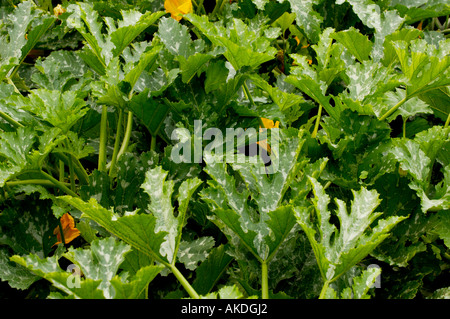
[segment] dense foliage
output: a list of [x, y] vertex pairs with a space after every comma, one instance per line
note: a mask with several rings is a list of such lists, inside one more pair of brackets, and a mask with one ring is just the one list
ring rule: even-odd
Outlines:
[[[436, 0], [304, 0], [219, 0], [61, 1], [0, 1], [0, 297], [5, 298], [353, 298], [450, 298], [450, 78], [449, 1]], [[206, 133], [211, 128], [242, 133], [231, 138], [236, 147], [224, 148], [230, 137], [211, 142]], [[173, 159], [180, 145], [192, 150]]]

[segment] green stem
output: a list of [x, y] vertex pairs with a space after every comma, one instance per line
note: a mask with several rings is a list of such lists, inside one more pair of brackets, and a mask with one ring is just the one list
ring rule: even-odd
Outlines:
[[113, 176], [111, 175], [115, 173], [115, 168], [117, 161], [118, 154], [120, 145], [120, 137], [122, 133], [123, 121], [123, 111], [121, 108], [119, 111], [119, 116], [116, 133], [114, 149], [110, 167], [109, 176]]
[[314, 129], [311, 135], [312, 138], [315, 138], [317, 134], [321, 118], [322, 108], [323, 108], [321, 103], [320, 105], [319, 103], [319, 107], [317, 116]]
[[127, 125], [121, 148], [120, 149], [118, 154], [117, 159], [119, 159], [121, 155], [125, 152], [128, 147], [131, 136], [133, 121], [133, 113], [131, 112], [128, 113]]
[[243, 84], [244, 92], [247, 98], [251, 103], [254, 107], [255, 105], [254, 101], [251, 95], [248, 87], [246, 83], [246, 82], [245, 80]]
[[177, 279], [188, 293], [192, 299], [200, 299], [199, 295], [198, 294], [195, 290], [189, 283], [179, 270], [174, 266], [176, 265], [169, 265], [169, 267]]
[[262, 299], [269, 299], [268, 279], [268, 268], [267, 261], [263, 261], [261, 265], [262, 273], [261, 287], [262, 291]]
[[69, 156], [69, 168], [70, 180], [71, 190], [75, 192], [75, 175], [74, 168], [71, 156]]
[[61, 220], [62, 219], [58, 219], [60, 233], [61, 237], [61, 241], [64, 246], [65, 244], [65, 239], [62, 225]]
[[444, 128], [448, 127], [450, 123], [450, 112], [449, 114], [446, 121], [444, 125]]
[[21, 127], [25, 127], [22, 124], [16, 121], [7, 114], [1, 111], [0, 112], [0, 117], [2, 118], [6, 121], [12, 125], [17, 128]]
[[201, 10], [205, 11], [203, 3], [204, 3], [204, 0], [200, 0], [196, 10], [196, 14], [198, 15], [201, 14]]
[[101, 122], [100, 131], [100, 138], [99, 153], [98, 170], [101, 171], [105, 171], [106, 167], [106, 158], [107, 136], [107, 106], [103, 105], [102, 108]]
[[[6, 185], [10, 187], [11, 187], [19, 185], [31, 185], [29, 184], [38, 185], [51, 187], [55, 187], [55, 184], [52, 182], [48, 180], [44, 179], [31, 179], [29, 180], [22, 180], [10, 181], [6, 182]], [[67, 186], [71, 186], [70, 185], [69, 183], [59, 182], [62, 184]]]
[[65, 178], [64, 169], [64, 162], [61, 160], [59, 160], [59, 180], [60, 182], [64, 182], [64, 176]]
[[62, 183], [57, 180], [50, 175], [40, 170], [38, 171], [28, 171], [30, 172], [34, 172], [38, 173], [46, 179], [53, 183], [56, 187], [64, 191], [65, 193], [74, 197], [79, 197], [75, 192], [68, 188]]
[[325, 281], [325, 282], [322, 288], [321, 292], [319, 296], [319, 299], [325, 299], [326, 293], [327, 290], [330, 283], [329, 281]]
[[[78, 159], [70, 154], [67, 155], [71, 158], [73, 163], [75, 164], [74, 169], [77, 176], [81, 184], [85, 185], [89, 183], [89, 177], [86, 171], [83, 166]], [[52, 153], [55, 157], [64, 162], [64, 164], [69, 165], [69, 160], [66, 156], [61, 153]]]
[[407, 96], [406, 96], [401, 100], [394, 106], [385, 113], [385, 114], [378, 120], [383, 121], [398, 109], [401, 105], [407, 101], [409, 97]]
[[151, 135], [151, 148], [150, 146], [151, 151], [155, 151], [156, 147], [156, 137], [157, 139], [156, 135]]
[[217, 0], [216, 3], [216, 4], [213, 10], [212, 14], [213, 16], [217, 14], [219, 10], [220, 11], [221, 11], [224, 5], [226, 0]]
[[11, 78], [9, 77], [6, 78], [8, 83], [13, 86], [15, 92], [19, 94], [21, 94], [21, 93], [15, 85]]
[[403, 138], [406, 138], [406, 129], [407, 117], [403, 118]]

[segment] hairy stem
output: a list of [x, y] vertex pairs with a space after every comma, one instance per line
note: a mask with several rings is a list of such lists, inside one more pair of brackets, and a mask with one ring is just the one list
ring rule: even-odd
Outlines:
[[444, 125], [444, 128], [448, 127], [450, 123], [450, 112], [449, 114]]

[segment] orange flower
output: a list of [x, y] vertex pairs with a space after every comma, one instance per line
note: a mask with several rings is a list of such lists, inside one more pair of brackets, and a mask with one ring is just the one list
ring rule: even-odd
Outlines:
[[[69, 213], [65, 213], [60, 219], [63, 230], [64, 239], [66, 244], [70, 242], [80, 235], [80, 231], [76, 228], [75, 227], [75, 223], [73, 218]], [[53, 234], [57, 236], [57, 241], [53, 246], [57, 245], [61, 243], [62, 243], [60, 227], [58, 226], [54, 229]]]
[[164, 4], [166, 11], [167, 12], [171, 13], [171, 17], [176, 20], [180, 21], [183, 15], [189, 13], [193, 11], [192, 3], [191, 0], [166, 0]]
[[66, 12], [66, 8], [65, 10], [59, 3], [53, 10], [54, 11], [54, 15], [57, 17], [61, 15]]
[[[264, 127], [264, 128], [268, 129], [275, 128], [279, 128], [279, 121], [274, 122], [274, 121], [269, 119], [263, 118], [261, 118], [262, 123]], [[267, 143], [267, 139], [263, 139], [265, 140], [258, 141], [257, 144], [268, 152], [269, 155], [271, 153], [271, 149], [269, 144]], [[262, 129], [260, 126], [260, 131], [261, 133]]]

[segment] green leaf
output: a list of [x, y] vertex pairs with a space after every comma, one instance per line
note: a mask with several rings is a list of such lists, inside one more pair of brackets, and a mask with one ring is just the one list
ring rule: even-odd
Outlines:
[[6, 25], [7, 32], [5, 32], [0, 35], [0, 39], [3, 44], [0, 48], [0, 80], [2, 80], [7, 76], [8, 76], [12, 69], [21, 63], [31, 48], [39, 38], [41, 32], [41, 26], [38, 26], [33, 33], [33, 38], [28, 41], [26, 38], [27, 32], [33, 20], [37, 18], [41, 12], [36, 9], [36, 5], [31, 1], [24, 1], [19, 4], [12, 13], [7, 16], [3, 23]]
[[163, 17], [159, 22], [159, 28], [157, 34], [171, 54], [175, 56], [181, 56], [187, 59], [192, 55], [200, 51], [198, 46], [203, 46], [202, 42], [196, 41], [192, 41], [189, 33], [189, 29], [185, 26], [176, 21], [175, 19]]
[[443, 211], [439, 213], [439, 218], [440, 222], [436, 226], [434, 230], [444, 242], [448, 249], [450, 246], [450, 214], [448, 214], [448, 211]]
[[418, 95], [419, 98], [426, 103], [431, 107], [435, 116], [440, 118], [444, 123], [448, 117], [450, 113], [450, 95], [448, 87], [434, 89]]
[[229, 74], [229, 70], [225, 65], [225, 61], [220, 60], [213, 63], [210, 63], [206, 71], [205, 90], [207, 94], [221, 87], [227, 80]]
[[403, 73], [407, 78], [409, 82], [406, 88], [408, 98], [420, 94], [422, 94], [433, 89], [444, 87], [450, 85], [449, 67], [450, 65], [449, 47], [450, 40], [442, 41], [438, 50], [434, 45], [429, 44], [424, 40], [420, 39], [411, 41], [409, 45], [406, 41], [399, 41], [392, 43], [395, 49], [400, 62]]
[[115, 294], [114, 297], [116, 299], [147, 299], [145, 295], [145, 291], [148, 287], [149, 283], [159, 274], [164, 267], [161, 265], [151, 265], [140, 268], [134, 276], [125, 282], [123, 279], [116, 275], [111, 281], [111, 284], [114, 289]]
[[[348, 211], [346, 203], [339, 199], [335, 199], [336, 208], [335, 212], [339, 220], [339, 230], [335, 225], [330, 223], [331, 213], [328, 208], [330, 198], [325, 192], [321, 184], [315, 178], [309, 177], [314, 193], [313, 206], [315, 213], [315, 223], [311, 219], [311, 209], [306, 207], [294, 207], [297, 221], [305, 232], [313, 248], [322, 277], [325, 282], [332, 282], [343, 274], [365, 257], [388, 236], [391, 229], [406, 217], [392, 216], [386, 219], [378, 220], [377, 226], [373, 227], [371, 225], [382, 213], [373, 213], [380, 202], [378, 193], [374, 190], [368, 190], [363, 187], [358, 191], [351, 190], [355, 199], [351, 202], [350, 212]], [[368, 230], [369, 226], [373, 228]]]
[[125, 214], [122, 218], [98, 204], [96, 200], [91, 198], [87, 203], [78, 198], [74, 198], [70, 196], [63, 196], [59, 198], [83, 212], [83, 216], [91, 219], [122, 240], [138, 250], [150, 256], [163, 263], [168, 263], [167, 259], [160, 254], [160, 249], [167, 232], [162, 231], [155, 233], [156, 219], [153, 215], [144, 213], [139, 215], [137, 212]]
[[332, 34], [332, 38], [336, 40], [340, 43], [344, 45], [344, 46], [358, 61], [362, 63], [364, 61], [369, 59], [369, 56], [372, 50], [373, 43], [368, 39], [368, 37], [362, 34], [355, 28], [351, 27], [350, 29]]
[[178, 59], [180, 63], [180, 67], [182, 76], [183, 83], [188, 83], [193, 78], [195, 74], [199, 74], [202, 72], [202, 68], [207, 62], [213, 58], [211, 54], [196, 53], [196, 54], [189, 56], [187, 60], [182, 56], [179, 56]]
[[288, 0], [291, 6], [292, 12], [296, 14], [296, 19], [297, 25], [302, 27], [309, 39], [313, 44], [318, 42], [321, 29], [321, 25], [323, 21], [323, 17], [318, 13], [314, 10], [313, 6], [319, 4], [319, 0], [312, 0], [302, 1]]
[[[387, 119], [388, 122], [392, 122], [394, 120], [400, 115], [405, 120], [418, 114], [428, 114], [433, 112], [429, 105], [424, 102], [416, 97], [412, 97], [402, 104], [400, 106], [397, 110], [390, 115]], [[376, 104], [372, 107], [374, 107], [374, 111], [377, 116], [380, 116], [388, 111], [389, 108], [398, 103], [404, 99], [406, 95], [406, 91], [397, 88], [395, 92], [391, 91], [387, 92], [380, 98], [378, 98]]]
[[6, 181], [11, 177], [18, 173], [28, 165], [28, 156], [35, 140], [36, 134], [32, 128], [28, 127], [21, 127], [15, 132], [4, 132], [0, 133], [0, 155], [7, 159], [0, 162], [0, 187], [3, 187]]
[[48, 122], [53, 126], [58, 128], [65, 133], [80, 119], [86, 114], [87, 110], [85, 101], [78, 97], [76, 92], [72, 91], [60, 92], [62, 91], [52, 91], [43, 89], [32, 90], [31, 94], [26, 97], [18, 96], [13, 99], [17, 107], [30, 112], [42, 120]]
[[208, 256], [210, 250], [214, 246], [215, 242], [213, 238], [208, 236], [209, 237], [202, 237], [189, 242], [185, 241], [181, 241], [179, 247], [178, 255], [177, 257], [179, 262], [183, 263], [187, 269], [192, 270], [196, 270], [198, 263], [204, 261]]
[[[215, 45], [226, 49], [224, 55], [233, 66], [236, 71], [245, 66], [252, 68], [256, 68], [263, 63], [274, 59], [277, 50], [270, 46], [270, 40], [265, 32], [265, 28], [261, 27], [257, 29], [253, 30], [241, 20], [237, 19], [233, 19], [233, 23], [231, 24], [229, 29], [226, 29], [218, 23], [211, 23], [206, 16], [198, 16], [191, 13], [183, 17], [188, 20], [196, 27]], [[276, 35], [271, 38], [276, 38]]]
[[381, 273], [381, 269], [374, 267], [363, 271], [360, 276], [353, 278], [353, 285], [345, 289], [341, 292], [341, 299], [370, 299], [370, 295], [368, 295], [369, 290], [375, 283], [375, 282]]
[[201, 182], [199, 179], [187, 179], [180, 185], [178, 199], [179, 208], [177, 217], [175, 217], [171, 199], [174, 188], [174, 180], [165, 181], [168, 173], [159, 166], [146, 172], [145, 183], [141, 186], [151, 199], [148, 208], [156, 219], [155, 231], [159, 232], [162, 231], [167, 233], [165, 241], [161, 246], [161, 255], [166, 257], [170, 264], [175, 260], [176, 255], [181, 236], [181, 229], [184, 225], [187, 205], [191, 197]]
[[317, 73], [312, 69], [311, 69], [306, 61], [306, 57], [295, 54], [292, 54], [292, 56], [299, 67], [296, 69], [294, 74], [286, 77], [285, 82], [286, 82], [296, 87], [311, 98], [325, 109], [330, 116], [336, 119], [340, 116], [339, 115], [329, 102], [331, 97], [325, 94], [327, 87], [326, 83], [319, 79]]
[[79, 299], [104, 299], [103, 291], [98, 288], [101, 283], [101, 280], [93, 280], [89, 278], [80, 281], [79, 285], [76, 284], [76, 277], [69, 272], [63, 271], [58, 264], [58, 256], [54, 256], [42, 259], [33, 254], [22, 257], [15, 255], [10, 258], [10, 259], [22, 266], [26, 267], [39, 276], [49, 281], [57, 288], [61, 290], [70, 296]]
[[225, 272], [228, 266], [233, 259], [231, 256], [226, 253], [226, 246], [222, 245], [213, 249], [212, 249], [208, 256], [206, 260], [202, 262], [196, 270], [196, 278], [193, 283], [193, 287], [200, 295], [204, 295], [210, 292]]
[[10, 261], [10, 255], [7, 249], [3, 248], [0, 251], [0, 279], [3, 281], [7, 281], [9, 285], [13, 288], [24, 290], [29, 288], [33, 283], [37, 281], [41, 277], [35, 275], [23, 266], [14, 263]]
[[114, 297], [115, 292], [111, 282], [118, 270], [120, 265], [124, 259], [124, 255], [130, 250], [130, 246], [112, 237], [94, 240], [91, 244], [90, 249], [86, 249], [76, 248], [78, 249], [69, 248], [68, 252], [64, 256], [74, 262], [80, 267], [82, 272], [86, 278], [89, 278], [95, 281], [102, 281], [97, 288], [102, 290], [106, 299], [110, 299]]
[[[295, 130], [283, 131], [280, 140], [279, 149], [275, 151], [274, 138], [271, 143], [274, 156], [270, 157], [274, 170], [268, 169], [268, 176], [262, 163], [250, 163], [244, 157], [238, 157], [237, 162], [230, 163], [234, 170], [239, 173], [245, 184], [245, 188], [240, 191], [236, 188], [234, 177], [227, 174], [227, 165], [219, 159], [205, 158], [207, 165], [205, 170], [214, 180], [209, 182], [209, 189], [204, 189], [201, 193], [202, 198], [214, 207], [214, 212], [220, 220], [213, 219], [221, 228], [225, 227], [233, 232], [231, 233], [226, 230], [228, 235], [236, 234], [245, 245], [259, 261], [269, 261], [274, 255], [295, 223], [290, 206], [282, 206], [281, 202], [284, 194], [288, 188], [291, 180], [295, 175], [298, 168], [296, 163], [302, 144], [299, 140], [299, 132]], [[249, 195], [256, 204], [257, 213], [251, 208], [248, 202]], [[258, 221], [254, 220], [258, 214]]]
[[402, 169], [410, 173], [413, 178], [421, 185], [426, 185], [426, 181], [430, 173], [430, 166], [431, 162], [429, 157], [420, 149], [419, 143], [412, 140], [406, 139], [401, 139], [397, 140], [394, 140], [394, 146], [391, 151], [390, 151], [399, 162]]
[[386, 36], [396, 31], [404, 21], [404, 18], [399, 16], [396, 10], [392, 10], [382, 11], [378, 5], [371, 0], [365, 0], [361, 1], [353, 0], [338, 0], [336, 4], [340, 4], [347, 2], [351, 4], [353, 10], [362, 22], [367, 26], [375, 29], [375, 41], [371, 55], [375, 61], [380, 61], [383, 57], [383, 46]]
[[61, 50], [59, 51], [54, 51], [43, 60], [37, 60], [35, 66], [40, 72], [32, 74], [31, 79], [42, 88], [50, 90], [60, 90], [64, 91], [70, 89], [79, 89], [83, 88], [83, 84], [89, 80], [88, 67], [83, 61], [78, 54], [70, 51]]
[[299, 95], [283, 92], [280, 88], [272, 86], [259, 76], [257, 75], [251, 75], [250, 78], [254, 84], [260, 88], [267, 93], [274, 103], [278, 106], [281, 111], [285, 111], [294, 106], [299, 104], [305, 100]]
[[165, 14], [164, 12], [146, 12], [145, 14], [141, 14], [139, 11], [131, 10], [126, 11], [122, 11], [123, 20], [119, 20], [118, 28], [110, 33], [111, 41], [115, 46], [112, 52], [114, 56], [120, 55], [123, 51], [134, 39]]
[[87, 42], [90, 50], [95, 56], [100, 64], [99, 66], [100, 70], [104, 70], [114, 56], [112, 52], [115, 48], [115, 46], [112, 42], [109, 36], [102, 35], [102, 24], [99, 20], [99, 16], [90, 3], [78, 3], [76, 4], [70, 4], [67, 8], [67, 12], [72, 14], [66, 20], [69, 27], [77, 29]]

